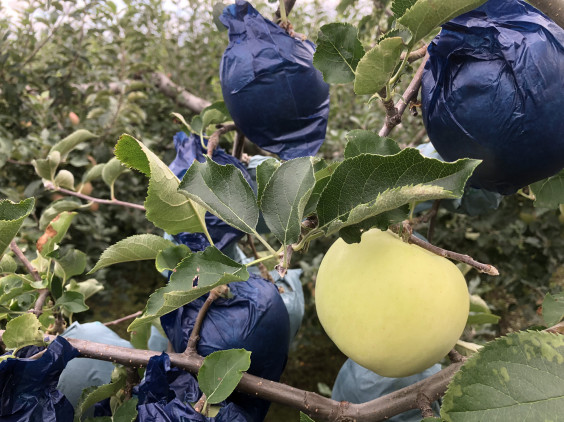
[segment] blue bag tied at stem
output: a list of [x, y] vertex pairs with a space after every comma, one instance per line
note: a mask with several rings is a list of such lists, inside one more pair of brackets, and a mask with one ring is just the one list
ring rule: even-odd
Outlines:
[[58, 336], [48, 347], [42, 356], [36, 359], [24, 358], [20, 359], [10, 358], [0, 362], [0, 420], [7, 422], [72, 422], [74, 418], [74, 410], [72, 405], [56, 387], [61, 373], [69, 361], [78, 356], [79, 352], [62, 337]]
[[468, 183], [472, 186], [504, 194], [512, 194], [522, 187], [555, 174], [564, 168], [564, 30], [535, 8], [521, 0], [490, 0], [480, 7], [447, 22], [428, 48], [429, 56], [422, 78], [422, 115], [429, 137], [439, 154], [449, 162], [465, 157], [483, 159]]
[[220, 78], [224, 101], [235, 123], [250, 141], [267, 151], [277, 154], [284, 160], [316, 154], [325, 138], [329, 108], [329, 86], [323, 80], [322, 74], [313, 66], [314, 43], [291, 37], [280, 27], [262, 16], [247, 1], [237, 0], [236, 4], [226, 7], [220, 17], [221, 22], [228, 28], [229, 44], [225, 51], [220, 64]]
[[197, 381], [191, 374], [179, 368], [171, 367], [169, 355], [165, 353], [151, 357], [148, 364], [144, 380], [134, 391], [138, 396], [138, 422], [176, 422], [180, 421], [191, 422], [250, 422], [251, 420], [244, 410], [233, 403], [224, 403], [216, 417], [207, 417], [197, 412], [190, 404], [197, 401], [201, 395]]

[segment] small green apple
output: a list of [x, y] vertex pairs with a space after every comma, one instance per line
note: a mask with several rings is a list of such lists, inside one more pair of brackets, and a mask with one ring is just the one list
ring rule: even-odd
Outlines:
[[416, 246], [404, 242], [394, 233], [373, 229], [363, 234], [359, 244], [347, 244], [340, 238], [330, 247], [321, 264], [317, 277], [315, 296], [317, 312], [321, 323], [328, 335], [343, 353], [359, 364], [385, 377], [403, 377], [419, 373], [442, 359], [453, 347], [461, 335], [466, 324], [469, 310], [469, 295], [465, 279], [457, 267], [450, 261]]

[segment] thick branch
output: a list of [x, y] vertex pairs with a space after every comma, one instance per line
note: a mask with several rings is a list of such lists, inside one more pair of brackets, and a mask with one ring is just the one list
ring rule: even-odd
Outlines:
[[[420, 65], [402, 97], [394, 107], [393, 104], [384, 104], [387, 112], [386, 121], [378, 134], [383, 137], [388, 136], [392, 129], [400, 123], [402, 116], [411, 100], [416, 97], [421, 85], [421, 81], [424, 68], [428, 56], [426, 53], [425, 57]], [[394, 108], [396, 112], [393, 114]]]
[[189, 109], [195, 113], [200, 113], [205, 108], [211, 104], [210, 102], [195, 95], [189, 92], [175, 83], [163, 73], [156, 72], [151, 75], [151, 79], [153, 83], [162, 93], [175, 100], [180, 105]]
[[77, 192], [59, 187], [50, 182], [45, 182], [45, 188], [83, 199], [90, 202], [93, 202], [102, 204], [115, 205], [137, 209], [145, 211], [144, 205], [142, 205], [121, 201], [115, 199], [109, 200], [97, 198]]
[[540, 10], [553, 20], [556, 24], [563, 28], [564, 28], [564, 3], [560, 0], [530, 0], [529, 2], [534, 6]]
[[[450, 380], [463, 363], [456, 363], [434, 375], [408, 387], [363, 404], [352, 404], [345, 402], [338, 402], [314, 393], [302, 390], [280, 383], [268, 380], [245, 373], [237, 387], [238, 391], [260, 398], [285, 405], [299, 410], [310, 415], [317, 421], [342, 422], [353, 420], [357, 422], [372, 422], [385, 419], [408, 410], [418, 408], [417, 398], [420, 392], [424, 391], [426, 396], [433, 401], [440, 397], [445, 391]], [[67, 338], [70, 344], [77, 349], [82, 357], [114, 362], [130, 367], [145, 367], [151, 357], [160, 355], [160, 352], [128, 348], [97, 343], [77, 339]], [[183, 353], [169, 353], [171, 364], [196, 374], [203, 363], [203, 358], [197, 354], [187, 355]], [[49, 336], [50, 340], [54, 340], [55, 336]], [[0, 337], [4, 332], [0, 330]]]

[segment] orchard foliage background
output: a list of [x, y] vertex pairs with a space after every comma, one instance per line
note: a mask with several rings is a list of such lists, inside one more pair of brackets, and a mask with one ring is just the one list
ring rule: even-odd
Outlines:
[[[188, 121], [202, 109], [187, 107], [180, 96], [165, 92], [162, 80], [168, 80], [198, 97], [212, 103], [222, 99], [218, 76], [220, 58], [227, 44], [227, 36], [214, 25], [213, 2], [207, 0], [171, 1], [132, 0], [123, 2], [99, 1], [21, 1], [17, 14], [0, 5], [0, 103], [0, 198], [16, 202], [34, 196], [35, 207], [19, 232], [18, 244], [25, 250], [38, 242], [49, 221], [60, 211], [73, 210], [78, 212], [64, 239], [63, 248], [83, 251], [86, 269], [91, 269], [107, 247], [133, 234], [162, 234], [135, 208], [99, 204], [87, 204], [44, 188], [31, 162], [44, 158], [54, 145], [78, 129], [87, 140], [74, 149], [62, 167], [73, 175], [74, 187], [91, 196], [142, 204], [146, 195], [146, 178], [140, 173], [116, 166], [108, 167], [106, 176], [81, 185], [95, 165], [111, 161], [116, 141], [124, 132], [138, 138], [167, 164], [174, 158], [173, 134], [185, 127], [172, 113], [180, 113]], [[480, 344], [499, 336], [545, 323], [539, 309], [547, 293], [559, 294], [564, 286], [564, 209], [536, 207], [530, 195], [525, 192], [504, 198], [498, 210], [476, 218], [439, 209], [434, 225], [433, 243], [444, 248], [465, 253], [477, 260], [495, 265], [501, 275], [495, 278], [469, 269], [470, 293], [480, 295], [499, 319], [490, 317], [468, 327], [463, 339]], [[304, 270], [302, 280], [306, 297], [306, 315], [301, 329], [293, 344], [287, 369], [282, 381], [307, 390], [327, 393], [344, 358], [325, 336], [315, 317], [314, 298], [315, 275], [324, 252], [335, 237], [328, 237], [313, 243], [307, 252], [294, 257], [291, 264]], [[113, 320], [142, 309], [149, 294], [166, 282], [148, 260], [104, 268], [94, 274], [98, 285], [104, 287], [89, 304], [91, 309], [72, 315], [78, 321]], [[321, 1], [297, 1], [291, 20], [296, 30], [314, 41], [322, 24], [339, 21], [357, 25], [359, 39], [368, 46], [391, 28], [393, 18], [387, 1], [343, 1], [332, 11]], [[331, 85], [331, 107], [327, 137], [320, 154], [329, 161], [343, 159], [347, 132], [354, 129], [378, 130], [385, 120], [385, 111], [377, 101], [367, 105], [367, 96], [354, 95], [352, 84]], [[419, 145], [427, 140], [420, 114], [405, 113], [402, 124], [394, 129], [393, 137], [402, 147]], [[296, 420], [295, 411], [274, 406], [267, 420]], [[272, 16], [277, 5], [259, 1], [252, 3], [265, 16]], [[406, 87], [414, 70], [408, 65], [406, 74], [399, 86]], [[230, 133], [220, 141], [229, 150], [233, 138]], [[260, 152], [248, 142], [245, 152], [250, 155]], [[11, 263], [3, 259], [1, 272], [9, 272]], [[125, 336], [126, 324], [115, 328]]]

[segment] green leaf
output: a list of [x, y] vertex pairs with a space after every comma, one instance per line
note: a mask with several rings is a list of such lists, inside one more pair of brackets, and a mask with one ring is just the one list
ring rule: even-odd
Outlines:
[[97, 136], [87, 130], [83, 129], [79, 129], [57, 143], [51, 148], [50, 153], [56, 151], [60, 153], [60, 160], [65, 161], [68, 154], [71, 151], [79, 144], [87, 141], [93, 138], [96, 138]]
[[158, 252], [155, 263], [156, 269], [160, 272], [167, 270], [172, 270], [185, 258], [190, 254], [191, 254], [191, 250], [185, 245], [181, 244], [182, 245], [175, 245], [162, 250]]
[[363, 47], [357, 36], [358, 32], [357, 28], [347, 23], [332, 23], [322, 26], [318, 33], [317, 46], [314, 54], [313, 61], [314, 66], [322, 72], [325, 82], [332, 84], [353, 82], [355, 76], [355, 70], [361, 58], [364, 56], [365, 52]]
[[17, 264], [15, 260], [9, 255], [5, 254], [0, 260], [0, 273], [6, 273], [15, 272], [17, 269]]
[[472, 312], [468, 317], [467, 324], [470, 325], [493, 324], [497, 324], [501, 317], [490, 313], [477, 312], [479, 313]]
[[82, 180], [82, 183], [86, 183], [88, 182], [102, 177], [102, 173], [105, 166], [105, 163], [100, 163], [102, 164], [97, 164], [84, 173]]
[[562, 414], [564, 407], [564, 336], [543, 332], [529, 332], [513, 333], [489, 343], [466, 362], [452, 380], [444, 397], [441, 412], [441, 418], [449, 422], [466, 421], [491, 421], [495, 420], [512, 421], [549, 421]]
[[171, 115], [181, 122], [186, 128], [189, 132], [194, 133], [195, 133], [192, 127], [186, 121], [184, 117], [180, 113], [172, 112]]
[[52, 203], [43, 211], [39, 222], [39, 226], [41, 230], [45, 230], [49, 224], [56, 216], [65, 211], [73, 211], [80, 208], [83, 204], [77, 199], [72, 198], [70, 199], [63, 199], [56, 201]]
[[18, 232], [26, 217], [33, 211], [34, 205], [34, 198], [29, 198], [17, 203], [15, 203], [9, 200], [0, 200], [0, 257], [3, 257], [5, 251]]
[[146, 218], [158, 227], [171, 234], [176, 234], [182, 232], [206, 232], [205, 221], [204, 223], [205, 212], [201, 207], [183, 195], [177, 192], [179, 181], [172, 171], [158, 157], [139, 141], [128, 135], [122, 135], [119, 140], [114, 153], [124, 164], [141, 172], [150, 178], [145, 206], [146, 210]]
[[377, 45], [369, 51], [366, 54], [359, 62], [356, 71], [356, 75], [354, 83], [354, 92], [359, 95], [379, 93], [386, 85], [392, 76], [394, 71], [400, 60], [401, 53], [405, 47], [401, 37], [393, 37], [384, 39]]
[[364, 153], [380, 155], [393, 155], [400, 152], [402, 150], [393, 139], [385, 137], [380, 137], [377, 133], [366, 130], [353, 130], [346, 134], [347, 143], [345, 148], [344, 155], [345, 158], [351, 158]]
[[146, 350], [148, 349], [148, 342], [151, 335], [151, 330], [152, 324], [145, 324], [138, 327], [130, 333], [130, 341], [132, 345], [135, 349], [139, 349]]
[[76, 313], [83, 312], [90, 308], [85, 304], [85, 298], [83, 294], [77, 291], [65, 291], [56, 301], [55, 305], [60, 306], [68, 312], [72, 313]]
[[315, 180], [312, 161], [310, 157], [302, 157], [285, 162], [275, 171], [266, 186], [262, 195], [261, 206], [265, 221], [271, 231], [284, 246], [297, 242], [301, 229], [301, 222], [303, 218], [306, 205], [309, 199], [315, 184]]
[[221, 402], [228, 398], [237, 386], [242, 377], [244, 371], [249, 369], [251, 361], [251, 352], [242, 349], [219, 350], [212, 353], [205, 358], [197, 376], [199, 387], [206, 396], [207, 402], [211, 404], [216, 404]]
[[415, 45], [419, 41], [429, 34], [436, 28], [446, 22], [464, 13], [474, 9], [486, 2], [486, 0], [451, 0], [447, 1], [441, 0], [418, 0], [398, 19], [400, 23], [409, 29], [412, 33], [411, 45]]
[[349, 7], [356, 3], [356, 0], [341, 0], [339, 4], [337, 5], [336, 9], [338, 13], [342, 14]]
[[460, 197], [464, 192], [465, 183], [480, 161], [465, 159], [450, 163], [445, 163], [438, 160], [423, 157], [416, 149], [408, 148], [395, 155], [389, 156], [362, 154], [355, 157], [346, 159], [338, 166], [321, 195], [317, 208], [320, 227], [328, 234], [336, 233], [344, 227], [355, 225], [380, 214], [410, 203], [436, 199]]
[[478, 295], [471, 295], [470, 298], [470, 312], [492, 313], [491, 312], [489, 308], [489, 307], [485, 301]]
[[108, 162], [104, 164], [101, 173], [102, 180], [105, 182], [108, 187], [113, 188], [114, 183], [121, 174], [127, 170], [117, 158], [111, 158]]
[[112, 418], [112, 422], [134, 422], [137, 418], [138, 413], [137, 408], [138, 399], [136, 397], [132, 397], [117, 408]]
[[50, 153], [46, 159], [38, 159], [32, 161], [34, 167], [37, 174], [44, 179], [53, 180], [57, 168], [60, 163], [61, 159], [61, 154], [57, 151], [53, 151], [55, 152]]
[[217, 101], [208, 106], [200, 113], [200, 117], [202, 121], [202, 131], [206, 132], [205, 131], [208, 126], [214, 124], [219, 124], [228, 121], [232, 120], [224, 101]]
[[549, 293], [547, 293], [543, 301], [542, 306], [542, 316], [545, 322], [548, 327], [555, 325], [564, 319], [564, 293], [552, 295]]
[[102, 268], [119, 263], [144, 260], [155, 260], [159, 252], [175, 245], [174, 243], [160, 236], [149, 234], [143, 234], [141, 235], [134, 235], [120, 241], [109, 247], [103, 252], [95, 266], [87, 274], [91, 274]]
[[[246, 281], [249, 276], [245, 266], [237, 263], [222, 253], [214, 247], [209, 247], [202, 252], [193, 253], [181, 262], [171, 276], [168, 284], [154, 292], [149, 298], [143, 315], [132, 322], [128, 328], [128, 331], [134, 330], [141, 325], [146, 324], [161, 316], [189, 303], [218, 286], [238, 281]], [[197, 280], [197, 286], [193, 285]]]
[[[83, 414], [87, 410], [92, 406], [101, 401], [113, 396], [126, 386], [126, 370], [120, 370], [118, 371], [114, 370], [111, 383], [98, 386], [94, 386], [84, 389], [75, 410], [74, 422], [80, 422]], [[118, 375], [115, 377], [116, 371]]]
[[41, 324], [35, 315], [31, 313], [26, 313], [13, 319], [7, 323], [5, 332], [2, 336], [2, 341], [8, 350], [15, 350], [30, 345], [44, 345], [43, 334], [41, 330]]
[[222, 32], [227, 31], [227, 27], [221, 22], [219, 18], [223, 12], [224, 8], [227, 7], [227, 4], [222, 2], [216, 2], [213, 6], [213, 21], [215, 25], [219, 32]]
[[240, 170], [232, 165], [219, 165], [206, 156], [206, 162], [202, 163], [195, 161], [186, 172], [179, 186], [179, 192], [199, 204], [207, 210], [232, 226], [246, 233], [254, 233], [259, 217], [259, 210], [254, 193]]
[[256, 169], [257, 191], [257, 199], [259, 204], [260, 204], [264, 190], [273, 173], [280, 167], [281, 163], [277, 159], [271, 158], [264, 161], [258, 165]]
[[85, 269], [86, 265], [86, 254], [78, 250], [72, 249], [65, 253], [61, 258], [55, 260], [55, 274], [63, 279], [63, 282], [65, 282], [75, 275], [79, 275], [83, 273]]
[[[47, 257], [63, 239], [67, 232], [76, 214], [76, 213], [66, 211], [59, 214], [57, 218], [53, 219], [46, 229], [44, 236], [38, 243], [37, 249], [43, 257]], [[41, 240], [43, 244], [39, 244]]]
[[537, 207], [555, 209], [559, 207], [559, 204], [564, 204], [564, 169], [561, 172], [553, 176], [530, 185], [530, 188], [535, 197], [534, 206]]
[[81, 293], [84, 297], [84, 301], [88, 299], [105, 288], [98, 280], [92, 278], [81, 282], [76, 282], [73, 278], [66, 287], [66, 291], [72, 291]]
[[394, 14], [395, 19], [398, 19], [410, 8], [418, 1], [416, 0], [394, 0], [392, 3], [391, 9]]
[[34, 287], [30, 281], [34, 279], [30, 275], [26, 276], [15, 274], [10, 274], [0, 279], [0, 304], [8, 304], [13, 299], [25, 293], [33, 291]]
[[307, 415], [302, 412], [300, 412], [300, 422], [316, 422], [312, 419]]
[[316, 182], [307, 204], [304, 211], [304, 216], [312, 215], [316, 210], [318, 202], [322, 192], [329, 181], [331, 176], [335, 170], [341, 163], [339, 162], [335, 162], [320, 170], [315, 172], [315, 176]]
[[66, 170], [60, 170], [56, 176], [54, 180], [54, 184], [57, 186], [68, 189], [73, 190], [74, 190], [74, 177], [72, 173], [70, 171]]

